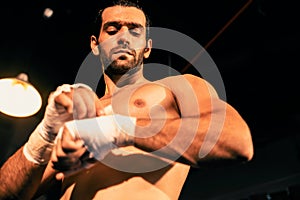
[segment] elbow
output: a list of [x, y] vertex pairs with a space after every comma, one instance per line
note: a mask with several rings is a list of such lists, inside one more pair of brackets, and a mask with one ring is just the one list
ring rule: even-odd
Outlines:
[[245, 161], [251, 161], [253, 158], [254, 154], [254, 150], [252, 142], [250, 142], [247, 146], [246, 145], [244, 149], [241, 153], [241, 154]]
[[233, 109], [230, 110], [232, 111], [227, 112], [228, 116], [227, 123], [225, 122], [227, 129], [225, 129], [224, 136], [226, 142], [225, 143], [232, 157], [239, 160], [248, 161], [252, 160], [252, 159], [254, 155], [254, 149], [252, 137], [250, 128], [249, 127], [245, 120]]
[[236, 127], [233, 129], [228, 130], [225, 132], [223, 132], [220, 138], [218, 145], [216, 145], [214, 153], [215, 152], [216, 152], [218, 156], [226, 160], [229, 160], [241, 162], [247, 162], [252, 160], [254, 155], [254, 150], [252, 138], [251, 133], [247, 125], [243, 124], [242, 126]]
[[251, 161], [254, 155], [254, 150], [253, 143], [251, 135], [251, 133], [248, 127], [244, 128], [244, 130], [238, 130], [240, 131], [236, 134], [238, 138], [234, 138], [230, 143], [232, 155], [234, 159], [236, 159], [248, 162], [249, 161]]
[[252, 160], [252, 159], [254, 155], [253, 145], [251, 144], [247, 145], [246, 145], [242, 148], [244, 149], [242, 149], [237, 152], [236, 151], [236, 155], [235, 158], [239, 160], [247, 162]]
[[253, 145], [252, 140], [249, 140], [247, 144], [245, 146], [243, 151], [241, 155], [245, 158], [246, 161], [249, 161], [253, 159], [254, 153], [254, 149]]

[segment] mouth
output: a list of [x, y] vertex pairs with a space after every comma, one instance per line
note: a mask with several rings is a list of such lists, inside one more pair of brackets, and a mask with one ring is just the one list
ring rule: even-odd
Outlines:
[[126, 60], [130, 57], [134, 57], [134, 51], [132, 51], [128, 49], [116, 49], [116, 50], [112, 52], [112, 59], [115, 60]]
[[114, 54], [118, 54], [122, 55], [127, 54], [133, 56], [133, 52], [129, 50], [125, 49], [119, 49], [121, 50], [116, 50], [116, 51], [112, 53]]

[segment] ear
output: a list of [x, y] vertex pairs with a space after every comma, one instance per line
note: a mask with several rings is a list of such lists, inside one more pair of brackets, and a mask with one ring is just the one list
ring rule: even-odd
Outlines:
[[148, 58], [150, 55], [152, 47], [152, 39], [148, 39], [146, 48], [144, 50], [144, 58]]
[[99, 55], [98, 43], [97, 39], [93, 34], [90, 38], [90, 46], [92, 51], [94, 55]]

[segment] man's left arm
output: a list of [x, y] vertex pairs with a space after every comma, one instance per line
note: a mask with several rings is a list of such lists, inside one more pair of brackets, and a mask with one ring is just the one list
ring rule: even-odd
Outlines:
[[[164, 120], [163, 126], [160, 119], [151, 119], [151, 126], [148, 125], [147, 128], [136, 128], [134, 140], [134, 145], [139, 148], [170, 159], [184, 162], [196, 167], [205, 163], [215, 163], [211, 161], [248, 161], [252, 159], [253, 155], [253, 147], [250, 129], [245, 121], [236, 109], [218, 97], [213, 87], [203, 79], [192, 75], [185, 75], [183, 76], [178, 76], [173, 80], [168, 78], [165, 84], [169, 86], [176, 99], [180, 112], [180, 117]], [[137, 119], [137, 127], [143, 127], [143, 124], [148, 124], [146, 119]], [[158, 132], [153, 134], [153, 130]], [[147, 135], [151, 132], [151, 136]]]

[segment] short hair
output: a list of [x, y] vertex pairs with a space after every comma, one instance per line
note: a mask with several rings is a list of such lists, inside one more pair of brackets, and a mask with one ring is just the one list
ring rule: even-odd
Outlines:
[[138, 0], [119, 0], [111, 1], [109, 0], [104, 2], [103, 8], [100, 9], [97, 14], [94, 21], [92, 29], [92, 34], [96, 36], [98, 38], [100, 33], [102, 22], [102, 15], [105, 8], [116, 6], [130, 7], [134, 7], [137, 8], [143, 12], [146, 18], [146, 25], [145, 23], [146, 29], [146, 39], [147, 41], [150, 37], [150, 19], [148, 15], [145, 12], [142, 7], [138, 2]]

